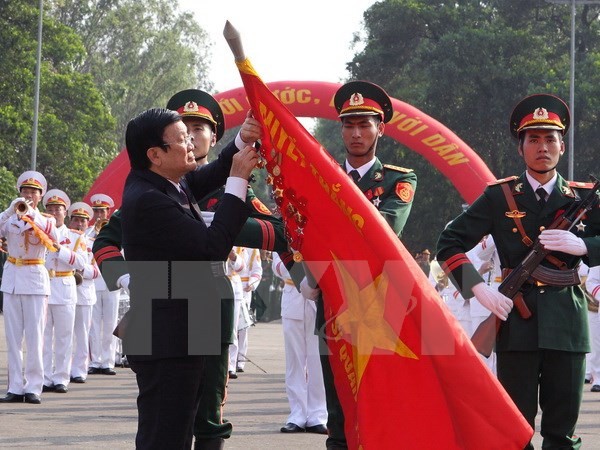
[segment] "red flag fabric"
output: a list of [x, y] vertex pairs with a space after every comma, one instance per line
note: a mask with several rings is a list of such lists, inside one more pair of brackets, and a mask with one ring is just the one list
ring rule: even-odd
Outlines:
[[345, 430], [349, 449], [522, 449], [531, 438], [533, 431], [497, 380], [483, 363], [458, 323], [446, 308], [420, 268], [382, 217], [336, 162], [265, 85], [247, 60], [237, 63], [254, 115], [263, 125], [265, 133], [261, 149], [275, 199], [286, 225], [288, 240], [297, 260], [304, 259], [322, 289], [325, 303], [326, 332], [336, 387], [346, 420]]

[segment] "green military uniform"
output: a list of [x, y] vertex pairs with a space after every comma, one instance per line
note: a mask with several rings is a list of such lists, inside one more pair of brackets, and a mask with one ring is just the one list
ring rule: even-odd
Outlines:
[[[400, 237], [409, 216], [417, 182], [416, 174], [412, 170], [390, 165], [383, 165], [376, 156], [373, 165], [355, 182], [366, 197], [379, 211], [396, 234]], [[391, 119], [393, 112], [390, 99], [383, 89], [371, 83], [362, 81], [355, 81], [344, 84], [336, 93], [334, 102], [340, 118], [347, 116], [379, 116], [382, 122], [387, 122]], [[326, 445], [328, 449], [345, 449], [347, 446], [344, 429], [344, 414], [335, 389], [334, 378], [330, 363], [325, 330], [324, 303], [322, 297], [317, 300], [316, 326], [319, 337], [319, 348], [325, 388], [328, 416], [327, 424], [328, 434]]]
[[[412, 206], [413, 195], [416, 188], [417, 179], [416, 175], [412, 170], [389, 165], [383, 165], [377, 157], [375, 162], [369, 170], [356, 184], [369, 200], [374, 204], [396, 234], [400, 237], [409, 216]], [[325, 319], [323, 298], [319, 298], [317, 302], [316, 325], [319, 338], [319, 348], [325, 386], [328, 415], [327, 427], [329, 432], [326, 446], [336, 448], [346, 448], [346, 443], [344, 431], [344, 418], [343, 411], [334, 387], [334, 379], [329, 359], [329, 351], [325, 334]]]
[[[532, 318], [523, 319], [515, 308], [511, 311], [506, 322], [502, 322], [496, 341], [498, 378], [533, 428], [536, 414], [539, 388], [539, 403], [543, 412], [541, 433], [544, 438], [544, 448], [579, 448], [580, 439], [573, 435], [582, 395], [584, 375], [585, 353], [590, 351], [588, 331], [586, 302], [580, 286], [540, 285], [531, 279], [521, 290], [526, 304], [532, 313]], [[440, 236], [437, 251], [437, 259], [465, 299], [473, 296], [472, 288], [484, 280], [464, 254], [473, 247], [486, 235], [491, 234], [495, 242], [502, 268], [514, 269], [530, 251], [523, 233], [533, 241], [566, 209], [590, 191], [591, 184], [566, 182], [558, 173], [555, 185], [545, 204], [541, 205], [525, 173], [520, 176], [497, 181], [486, 188], [483, 194], [462, 214], [450, 223]], [[572, 232], [583, 239], [589, 253], [582, 258], [589, 266], [600, 265], [600, 209], [596, 206]], [[550, 252], [570, 270], [578, 265], [581, 257], [559, 252]], [[545, 260], [540, 264], [552, 269], [557, 269], [556, 263]], [[507, 197], [514, 200], [516, 208], [509, 206]], [[549, 128], [542, 125], [530, 128]]]

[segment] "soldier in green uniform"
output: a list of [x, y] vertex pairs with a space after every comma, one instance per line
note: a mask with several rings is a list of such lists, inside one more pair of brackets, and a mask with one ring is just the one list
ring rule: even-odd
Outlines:
[[522, 318], [516, 309], [511, 311], [512, 301], [485, 283], [465, 254], [487, 234], [491, 234], [496, 245], [504, 275], [519, 264], [529, 252], [531, 243], [538, 238], [551, 255], [540, 264], [550, 269], [575, 272], [581, 258], [590, 266], [600, 265], [600, 209], [596, 206], [571, 231], [546, 229], [564, 210], [590, 192], [591, 184], [565, 181], [555, 168], [565, 151], [563, 137], [570, 124], [569, 109], [562, 100], [552, 95], [536, 94], [525, 98], [516, 105], [510, 120], [510, 130], [518, 142], [518, 154], [525, 162], [526, 170], [523, 174], [503, 179], [490, 184], [476, 201], [440, 234], [437, 251], [438, 261], [465, 298], [475, 297], [502, 320], [496, 343], [498, 378], [532, 428], [539, 404], [542, 411], [541, 428], [544, 448], [579, 448], [582, 440], [574, 434], [581, 401], [584, 378], [585, 353], [590, 351], [585, 297], [577, 280], [570, 282], [558, 281], [544, 284], [532, 277], [521, 289], [525, 302], [532, 314], [528, 319]]
[[[345, 84], [334, 95], [334, 104], [341, 120], [341, 133], [346, 152], [346, 159], [342, 166], [351, 177], [370, 202], [376, 207], [397, 235], [401, 236], [410, 212], [417, 182], [416, 174], [412, 170], [381, 163], [375, 154], [378, 141], [384, 132], [385, 124], [393, 117], [393, 109], [390, 98], [382, 88], [372, 83], [364, 81], [353, 81]], [[327, 426], [328, 436], [326, 443], [327, 449], [346, 449], [347, 445], [344, 430], [344, 415], [335, 388], [324, 331], [325, 319], [322, 299], [318, 299], [316, 323], [317, 332], [320, 336], [320, 351], [326, 394], [328, 417]], [[319, 295], [319, 290], [312, 290], [303, 282], [303, 295], [307, 298], [314, 298]], [[280, 431], [284, 432], [304, 431], [287, 423]]]
[[[206, 355], [205, 386], [194, 424], [195, 448], [206, 450], [223, 448], [224, 440], [230, 437], [232, 430], [232, 424], [222, 419], [222, 410], [226, 394], [228, 359], [228, 349], [233, 337], [233, 294], [230, 284], [224, 279], [218, 279], [221, 296], [221, 355]], [[225, 126], [223, 113], [217, 101], [208, 93], [193, 88], [176, 93], [168, 102], [167, 108], [179, 112], [193, 139], [195, 160], [199, 166], [208, 163], [207, 157], [210, 150], [223, 135]], [[235, 241], [234, 245], [276, 251], [285, 254], [289, 254], [282, 221], [273, 215], [248, 186], [247, 203], [252, 208], [252, 212]], [[99, 266], [108, 285], [120, 287], [127, 284], [126, 268], [114, 262], [124, 261], [120, 253], [121, 237], [120, 212], [116, 211], [109, 222], [101, 231], [94, 244], [94, 253]], [[208, 226], [224, 191], [224, 187], [216, 190], [197, 202], [204, 220]], [[258, 124], [249, 115], [244, 126], [250, 126]], [[288, 262], [292, 265], [292, 258], [288, 258]], [[112, 264], [102, 264], [110, 260]]]

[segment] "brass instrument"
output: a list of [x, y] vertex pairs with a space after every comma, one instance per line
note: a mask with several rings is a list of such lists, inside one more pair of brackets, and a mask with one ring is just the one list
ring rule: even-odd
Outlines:
[[25, 215], [29, 210], [29, 209], [31, 202], [29, 201], [20, 201], [15, 204], [14, 210], [18, 217], [21, 217]]
[[97, 235], [103, 227], [109, 222], [109, 219], [104, 218], [106, 219], [101, 219], [97, 220], [94, 224], [94, 229]]

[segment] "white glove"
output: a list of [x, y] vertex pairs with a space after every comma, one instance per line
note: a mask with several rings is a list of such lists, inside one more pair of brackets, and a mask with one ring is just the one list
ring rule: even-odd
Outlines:
[[10, 205], [5, 211], [0, 214], [0, 223], [4, 223], [5, 222], [14, 214], [15, 214], [15, 206], [20, 202], [26, 202], [26, 199], [22, 197], [18, 197], [12, 201]]
[[317, 300], [321, 290], [318, 288], [313, 288], [309, 286], [308, 282], [306, 277], [304, 277], [300, 284], [300, 291], [304, 298], [308, 299], [309, 300], [315, 301]]
[[130, 276], [129, 274], [125, 274], [118, 278], [117, 282], [117, 286], [121, 288], [129, 295], [129, 288]]
[[540, 241], [546, 250], [557, 251], [577, 256], [587, 255], [588, 251], [586, 246], [582, 239], [569, 231], [556, 229], [542, 231], [539, 237]]
[[207, 227], [209, 227], [211, 224], [213, 220], [215, 212], [201, 211], [201, 216], [203, 219]]
[[504, 321], [507, 319], [509, 313], [513, 307], [513, 301], [509, 298], [505, 296], [495, 289], [482, 282], [471, 288], [477, 300], [486, 308], [499, 318]]

